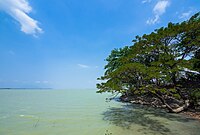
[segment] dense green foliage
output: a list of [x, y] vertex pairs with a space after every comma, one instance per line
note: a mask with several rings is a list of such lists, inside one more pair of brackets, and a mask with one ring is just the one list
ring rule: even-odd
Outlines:
[[129, 94], [142, 94], [149, 93], [154, 94], [158, 96], [169, 95], [174, 97], [178, 99], [183, 99], [187, 98], [191, 99], [191, 102], [197, 102], [200, 97], [200, 73], [199, 75], [200, 69], [200, 13], [197, 13], [188, 20], [181, 23], [169, 23], [167, 27], [162, 27], [149, 34], [145, 34], [142, 36], [136, 36], [134, 40], [132, 46], [118, 49], [114, 49], [106, 60], [107, 64], [105, 67], [105, 73], [101, 78], [97, 78], [103, 82], [98, 84], [97, 83], [98, 93], [107, 92], [120, 93], [128, 95]]

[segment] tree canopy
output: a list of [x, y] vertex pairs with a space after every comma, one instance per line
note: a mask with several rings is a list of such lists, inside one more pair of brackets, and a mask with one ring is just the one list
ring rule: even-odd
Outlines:
[[[111, 53], [106, 60], [107, 64], [105, 67], [105, 74], [97, 79], [102, 80], [102, 83], [97, 84], [98, 92], [99, 93], [105, 92], [120, 93], [124, 95], [134, 94], [139, 95], [150, 93], [160, 99], [165, 104], [164, 96], [171, 96], [177, 99], [189, 100], [193, 105], [199, 100], [200, 96], [200, 37], [200, 13], [197, 13], [188, 20], [180, 23], [168, 23], [168, 27], [162, 27], [149, 34], [145, 34], [141, 36], [136, 36], [134, 40], [132, 46], [125, 46], [124, 48], [114, 49]], [[170, 109], [170, 105], [168, 108]]]

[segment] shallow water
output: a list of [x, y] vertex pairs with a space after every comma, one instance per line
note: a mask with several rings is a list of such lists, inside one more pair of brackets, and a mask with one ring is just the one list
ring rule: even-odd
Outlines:
[[142, 135], [183, 135], [200, 135], [200, 122], [195, 120], [184, 118], [183, 116], [174, 114], [168, 114], [160, 110], [141, 106], [122, 103], [114, 101], [108, 102], [105, 99], [110, 95], [104, 94], [96, 94], [94, 90], [0, 90], [0, 135], [95, 135]]

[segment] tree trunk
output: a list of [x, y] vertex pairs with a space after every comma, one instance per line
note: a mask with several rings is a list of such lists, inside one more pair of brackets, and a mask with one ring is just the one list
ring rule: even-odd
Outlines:
[[177, 113], [181, 112], [185, 110], [189, 107], [189, 100], [186, 100], [184, 105], [180, 107], [175, 109], [171, 109], [170, 112]]
[[164, 98], [158, 94], [156, 93], [154, 93], [155, 96], [161, 100], [161, 101], [166, 107], [169, 111], [169, 112], [174, 113], [179, 113], [185, 110], [189, 107], [190, 103], [189, 105], [189, 100], [185, 100], [184, 103], [186, 103], [182, 106], [175, 109], [174, 109], [167, 103], [166, 102]]

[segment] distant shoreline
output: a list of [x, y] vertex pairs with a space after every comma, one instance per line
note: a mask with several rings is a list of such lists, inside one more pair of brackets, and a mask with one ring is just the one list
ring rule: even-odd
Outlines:
[[15, 89], [54, 89], [52, 88], [0, 88], [0, 90], [6, 89], [10, 90]]

